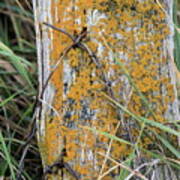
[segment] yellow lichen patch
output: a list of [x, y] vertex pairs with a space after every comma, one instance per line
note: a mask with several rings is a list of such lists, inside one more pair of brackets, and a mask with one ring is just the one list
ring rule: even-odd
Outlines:
[[[47, 150], [46, 154], [47, 158], [46, 156], [47, 165], [51, 165], [53, 161], [54, 162], [55, 162], [59, 156], [61, 151], [62, 150], [56, 147], [63, 143], [61, 138], [60, 140], [61, 132], [59, 128], [59, 124], [56, 120], [56, 122], [49, 124], [46, 125], [46, 132], [47, 136], [46, 134], [45, 139], [46, 152]], [[62, 146], [61, 148], [63, 148]]]
[[[128, 108], [133, 113], [162, 123], [166, 121], [165, 113], [168, 109], [168, 105], [174, 101], [173, 87], [165, 70], [168, 60], [163, 53], [163, 42], [169, 34], [169, 30], [166, 24], [166, 19], [165, 15], [154, 1], [150, 0], [145, 1], [103, 0], [90, 1], [78, 0], [61, 0], [55, 1], [53, 5], [57, 9], [52, 9], [52, 14], [54, 14], [53, 24], [71, 34], [75, 39], [83, 29], [87, 27], [87, 36], [80, 42], [88, 47], [88, 50], [77, 46], [72, 47], [63, 57], [50, 82], [56, 92], [54, 97], [53, 106], [62, 117], [53, 116], [51, 121], [46, 122], [46, 135], [45, 139], [46, 145], [48, 164], [52, 164], [61, 153], [62, 148], [66, 148], [66, 155], [63, 159], [71, 165], [74, 170], [81, 174], [82, 179], [96, 179], [101, 168], [104, 158], [97, 153], [99, 152], [105, 154], [109, 147], [112, 158], [117, 159], [120, 161], [131, 153], [133, 149], [123, 143], [113, 140], [111, 146], [109, 145], [110, 139], [103, 135], [85, 130], [81, 127], [87, 126], [100, 131], [109, 133], [132, 143], [135, 143], [139, 135], [141, 123], [136, 123], [131, 117], [120, 110], [102, 96], [100, 92], [103, 92], [115, 100]], [[67, 35], [53, 31], [52, 38], [52, 42], [51, 65], [55, 65], [65, 51], [73, 42]], [[136, 88], [132, 88], [124, 71], [116, 62], [117, 60], [124, 64]], [[142, 136], [140, 140], [139, 145], [143, 147], [148, 147], [153, 142], [147, 137]], [[109, 169], [113, 164], [108, 161], [105, 166], [104, 171]], [[119, 175], [118, 169], [109, 174], [109, 177]], [[149, 103], [148, 107], [140, 96], [141, 92]], [[118, 57], [115, 61], [114, 57]], [[106, 42], [102, 40], [104, 38]]]

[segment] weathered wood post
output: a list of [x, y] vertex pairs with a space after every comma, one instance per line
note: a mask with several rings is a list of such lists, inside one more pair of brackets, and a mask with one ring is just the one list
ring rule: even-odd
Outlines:
[[[35, 20], [38, 58], [39, 80], [39, 101], [42, 103], [38, 110], [37, 118], [39, 146], [45, 171], [46, 178], [53, 179], [75, 179], [115, 179], [119, 174], [119, 166], [103, 177], [104, 172], [108, 171], [115, 164], [110, 160], [101, 155], [104, 154], [121, 163], [135, 148], [126, 144], [111, 140], [107, 137], [91, 131], [82, 127], [89, 127], [115, 135], [131, 143], [135, 143], [139, 134], [142, 129], [142, 123], [137, 123], [131, 116], [124, 112], [109, 100], [109, 98], [119, 103], [136, 115], [140, 115], [156, 122], [165, 123], [169, 120], [179, 120], [179, 113], [177, 95], [175, 85], [175, 77], [172, 66], [173, 58], [173, 43], [172, 0], [162, 0], [161, 2], [154, 0], [90, 0], [86, 1], [82, 0], [33, 0]], [[143, 135], [138, 142], [139, 146], [146, 148], [153, 144], [153, 136], [147, 135]], [[132, 168], [135, 168], [148, 158], [143, 158], [139, 148]], [[157, 179], [160, 170], [157, 171], [158, 167], [152, 174], [147, 174], [148, 179]], [[53, 29], [42, 23], [48, 23], [64, 31], [62, 32]], [[60, 170], [53, 170], [58, 167]], [[64, 172], [62, 175], [62, 167]]]

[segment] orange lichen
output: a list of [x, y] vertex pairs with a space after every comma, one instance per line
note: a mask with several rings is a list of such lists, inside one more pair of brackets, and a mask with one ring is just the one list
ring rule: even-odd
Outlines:
[[[134, 122], [131, 117], [123, 113], [114, 106], [106, 99], [100, 95], [102, 91], [122, 104], [128, 107], [131, 112], [161, 122], [165, 121], [164, 113], [168, 108], [168, 104], [174, 101], [173, 88], [168, 79], [160, 68], [165, 67], [168, 59], [163, 56], [163, 41], [169, 33], [165, 20], [165, 15], [154, 1], [150, 0], [145, 1], [103, 0], [89, 0], [85, 2], [84, 0], [73, 1], [65, 0], [61, 0], [52, 3], [52, 17], [57, 17], [53, 19], [54, 25], [68, 31], [71, 35], [78, 34], [86, 25], [88, 30], [88, 37], [82, 42], [87, 45], [91, 51], [97, 55], [101, 68], [90, 58], [87, 52], [79, 48], [72, 48], [63, 59], [50, 81], [56, 92], [54, 97], [53, 106], [60, 114], [61, 118], [54, 116], [51, 122], [46, 122], [46, 135], [45, 139], [47, 152], [47, 164], [53, 164], [60, 154], [63, 147], [65, 147], [67, 152], [66, 161], [71, 164], [73, 169], [82, 175], [83, 179], [92, 179], [97, 177], [104, 159], [102, 156], [97, 155], [98, 152], [106, 152], [108, 148], [109, 138], [92, 132], [83, 130], [82, 126], [89, 126], [115, 135], [133, 143], [136, 142], [139, 131], [139, 125], [135, 128], [129, 124]], [[51, 55], [52, 65], [56, 64], [64, 51], [72, 42], [67, 36], [57, 32], [53, 32], [52, 46], [53, 48]], [[115, 55], [119, 56], [117, 61], [124, 62], [125, 66], [128, 70], [133, 81], [141, 93], [145, 96], [152, 107], [153, 115], [140, 97], [138, 92], [134, 90], [129, 98], [126, 89], [127, 83], [122, 68], [115, 62], [107, 45], [108, 45]], [[110, 150], [112, 158], [120, 159], [127, 156], [133, 149], [125, 144], [114, 141]], [[148, 137], [143, 137], [140, 143], [143, 147], [152, 143]], [[107, 46], [102, 41], [102, 33], [105, 38]], [[107, 163], [105, 168], [106, 170], [113, 164]], [[127, 134], [132, 133], [132, 138]], [[125, 127], [125, 123], [130, 128]], [[115, 172], [116, 176], [119, 173]]]

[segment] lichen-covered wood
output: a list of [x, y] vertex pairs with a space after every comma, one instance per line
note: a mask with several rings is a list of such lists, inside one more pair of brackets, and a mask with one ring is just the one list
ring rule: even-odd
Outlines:
[[[110, 157], [120, 162], [135, 150], [128, 145], [116, 141], [112, 141], [108, 138], [102, 135], [93, 132], [82, 127], [91, 127], [101, 131], [115, 135], [132, 143], [136, 143], [142, 124], [137, 122], [130, 116], [119, 109], [106, 98], [104, 94], [126, 107], [133, 113], [147, 118], [154, 121], [166, 123], [168, 120], [179, 119], [179, 114], [173, 69], [171, 68], [173, 59], [172, 60], [173, 45], [172, 40], [173, 28], [171, 22], [172, 0], [166, 0], [160, 1], [148, 0], [143, 1], [141, 0], [87, 0], [33, 0], [36, 24], [39, 70], [40, 94], [45, 89], [41, 101], [42, 105], [39, 110], [38, 121], [38, 133], [39, 145], [42, 156], [43, 164], [45, 169], [60, 159], [67, 163], [80, 178], [84, 180], [100, 179], [100, 176], [109, 169], [114, 166], [113, 162], [104, 158], [100, 153], [106, 154], [108, 152]], [[87, 28], [87, 35], [81, 42], [96, 58], [97, 62], [95, 62], [88, 52], [78, 47], [73, 47], [66, 53], [66, 49], [74, 42], [66, 35], [42, 24], [46, 22], [62, 29], [69, 33], [74, 37], [78, 35], [85, 28]], [[154, 139], [153, 135], [148, 134], [142, 136], [139, 141], [139, 145], [143, 148], [149, 147], [154, 144]], [[114, 179], [119, 173], [120, 168], [116, 168], [102, 179]], [[45, 176], [51, 179], [61, 179], [61, 170], [56, 173], [50, 173]], [[139, 162], [134, 163], [134, 168], [142, 162], [148, 160], [148, 156], [144, 155], [139, 152]], [[74, 179], [73, 174], [64, 167], [64, 179]], [[48, 85], [44, 87], [51, 72], [53, 72], [52, 76], [48, 81]], [[125, 71], [127, 71], [131, 78], [130, 82]], [[147, 99], [143, 101], [141, 94]], [[157, 133], [162, 131], [156, 128]], [[147, 173], [148, 179], [152, 176]], [[155, 171], [154, 177], [158, 175]], [[62, 155], [62, 151], [67, 151]]]

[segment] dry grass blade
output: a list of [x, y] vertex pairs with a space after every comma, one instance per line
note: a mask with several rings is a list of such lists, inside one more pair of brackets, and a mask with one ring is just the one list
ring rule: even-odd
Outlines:
[[[154, 161], [149, 163], [145, 163], [141, 165], [134, 170], [136, 172], [145, 167], [151, 167], [159, 163], [159, 160], [157, 159], [155, 160]], [[128, 174], [128, 178], [127, 176], [125, 180], [130, 180], [134, 175], [132, 172], [129, 176]]]
[[[14, 67], [7, 61], [1, 60], [0, 58], [0, 67], [6, 70], [6, 72], [12, 73], [16, 73], [16, 71]], [[17, 81], [18, 82], [22, 85], [25, 86], [26, 83], [25, 82], [20, 75], [14, 75], [14, 77]]]
[[170, 161], [178, 164], [179, 166], [180, 164], [180, 160], [169, 158], [167, 157], [166, 159]]
[[21, 19], [26, 22], [31, 24], [32, 26], [34, 24], [33, 20], [27, 17], [22, 16], [18, 14], [11, 12], [10, 12], [3, 10], [0, 9], [0, 13], [10, 16], [14, 16], [15, 17]]
[[[132, 169], [128, 167], [123, 164], [116, 161], [110, 157], [108, 155], [108, 158], [105, 154], [98, 152], [98, 154], [105, 157], [116, 164], [118, 168], [119, 165], [120, 167], [127, 170], [133, 174], [133, 176], [137, 176], [144, 180], [148, 180], [144, 175], [139, 172], [135, 170], [132, 170]], [[105, 176], [110, 172], [110, 170], [109, 170], [106, 172], [102, 175], [101, 175], [100, 179], [101, 179]], [[113, 170], [114, 170], [114, 168], [112, 169], [111, 167], [111, 172]]]

